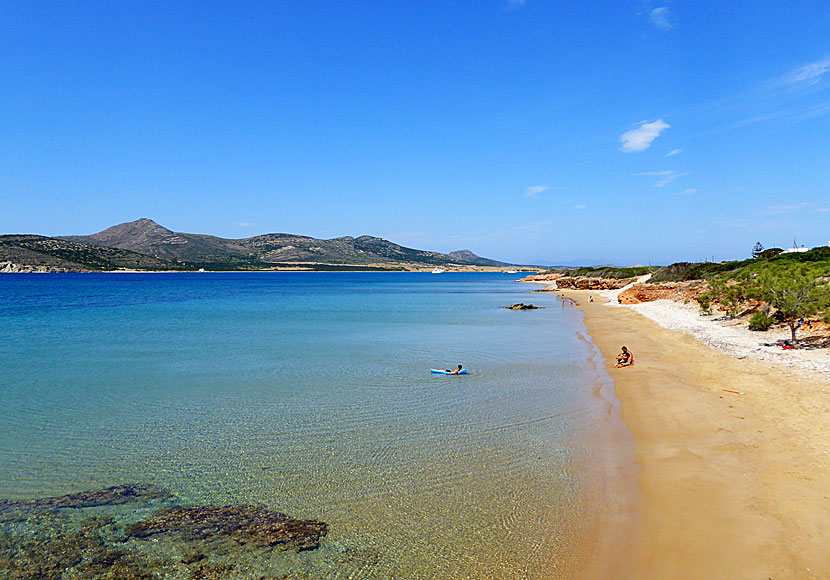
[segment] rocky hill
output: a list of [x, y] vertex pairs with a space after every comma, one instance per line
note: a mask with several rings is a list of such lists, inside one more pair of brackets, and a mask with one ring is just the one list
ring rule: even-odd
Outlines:
[[508, 267], [514, 265], [494, 260], [480, 257], [469, 250], [465, 249], [451, 252], [446, 254], [455, 260], [458, 260], [463, 262], [481, 266], [496, 267]]
[[210, 270], [253, 270], [283, 268], [326, 269], [405, 269], [461, 266], [511, 266], [504, 263], [479, 257], [467, 250], [445, 254], [409, 248], [373, 236], [343, 237], [326, 240], [291, 234], [275, 233], [241, 239], [226, 239], [208, 235], [174, 232], [146, 218], [117, 225], [92, 235], [51, 238], [40, 236], [1, 236], [0, 267], [12, 271], [86, 271], [127, 269], [150, 270], [203, 269]]
[[98, 246], [54, 238], [32, 235], [1, 235], [0, 240], [0, 272], [56, 272], [107, 271], [123, 269], [154, 270], [174, 270], [183, 268], [181, 264], [159, 259], [139, 253], [116, 248]]

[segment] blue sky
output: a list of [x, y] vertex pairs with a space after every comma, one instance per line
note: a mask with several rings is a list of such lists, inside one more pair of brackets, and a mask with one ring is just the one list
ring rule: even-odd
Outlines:
[[88, 234], [146, 216], [173, 230], [238, 238], [275, 231], [322, 237], [376, 235], [410, 247], [441, 251], [467, 248], [482, 256], [523, 263], [649, 263], [746, 257], [757, 240], [765, 246], [824, 245], [830, 240], [830, 14], [826, 1], [789, 3], [720, 1], [544, 2], [540, 0], [480, 0], [476, 2], [254, 2], [76, 3], [4, 1], [0, 8], [0, 233]]

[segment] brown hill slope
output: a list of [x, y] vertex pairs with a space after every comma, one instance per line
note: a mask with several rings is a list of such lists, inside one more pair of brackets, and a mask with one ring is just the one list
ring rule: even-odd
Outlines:
[[167, 270], [180, 269], [181, 265], [123, 249], [103, 247], [66, 240], [34, 235], [1, 235], [0, 240], [0, 262], [7, 271], [109, 271], [122, 269], [153, 270]]
[[190, 266], [211, 269], [250, 269], [271, 267], [276, 264], [305, 263], [309, 262], [339, 265], [361, 265], [378, 264], [391, 265], [412, 264], [430, 266], [457, 264], [464, 265], [506, 265], [502, 263], [480, 258], [468, 251], [456, 252], [450, 255], [404, 247], [381, 238], [366, 236], [355, 238], [348, 236], [325, 240], [304, 236], [280, 233], [268, 234], [242, 239], [226, 239], [205, 235], [174, 232], [145, 217], [136, 221], [117, 225], [98, 233], [86, 236], [67, 236], [60, 239], [95, 245], [113, 247], [140, 253], [166, 260], [184, 262]]

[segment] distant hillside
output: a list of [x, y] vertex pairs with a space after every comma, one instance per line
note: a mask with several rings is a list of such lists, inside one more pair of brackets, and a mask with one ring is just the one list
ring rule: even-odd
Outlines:
[[459, 265], [494, 266], [510, 266], [504, 263], [479, 257], [467, 250], [445, 254], [408, 248], [383, 239], [370, 236], [342, 237], [326, 240], [297, 235], [277, 233], [242, 239], [225, 239], [214, 236], [174, 232], [145, 217], [136, 221], [118, 225], [88, 236], [64, 236], [62, 240], [103, 247], [110, 247], [135, 252], [173, 263], [183, 263], [192, 268], [204, 268], [210, 270], [261, 269], [304, 263], [351, 266], [419, 267]]
[[469, 250], [460, 250], [451, 252], [448, 254], [452, 259], [466, 263], [482, 266], [495, 267], [506, 267], [513, 266], [513, 264], [498, 261], [480, 257]]
[[108, 271], [122, 269], [157, 270], [170, 270], [181, 269], [181, 264], [162, 260], [131, 251], [116, 248], [102, 247], [72, 241], [33, 235], [1, 235], [0, 240], [0, 270], [11, 271]]

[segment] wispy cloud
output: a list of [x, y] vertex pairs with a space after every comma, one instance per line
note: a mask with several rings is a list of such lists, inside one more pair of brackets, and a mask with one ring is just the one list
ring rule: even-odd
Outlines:
[[546, 220], [542, 220], [518, 226], [513, 226], [512, 229], [516, 231], [528, 232], [529, 233], [539, 233], [547, 229], [548, 226], [553, 223], [554, 220], [548, 219]]
[[652, 9], [648, 13], [649, 19], [656, 28], [665, 31], [671, 30], [675, 26], [673, 18], [667, 5], [663, 5]]
[[504, 7], [508, 10], [516, 10], [521, 8], [525, 6], [527, 0], [504, 0]]
[[579, 210], [583, 210], [587, 208], [587, 205], [583, 204], [579, 204], [575, 206], [574, 205], [574, 209]]
[[693, 195], [697, 193], [697, 189], [695, 188], [688, 188], [684, 190], [677, 193], [677, 195], [681, 195], [688, 196]]
[[815, 211], [819, 213], [825, 213], [830, 212], [830, 208], [817, 208]]
[[673, 149], [666, 154], [665, 157], [671, 157], [681, 153], [682, 151], [682, 149]]
[[553, 188], [548, 185], [536, 185], [534, 186], [530, 186], [525, 189], [524, 195], [529, 198], [536, 199], [539, 195], [545, 191], [551, 190]]
[[760, 212], [761, 214], [766, 215], [777, 215], [787, 213], [798, 210], [803, 209], [810, 205], [806, 202], [801, 202], [797, 204], [787, 205], [777, 205], [769, 206]]
[[725, 95], [682, 111], [673, 113], [676, 117], [704, 115], [718, 119], [718, 124], [709, 130], [707, 134], [716, 134], [757, 124], [782, 123], [794, 125], [830, 115], [830, 54], [753, 84], [731, 94]]
[[661, 179], [654, 183], [653, 187], [664, 187], [668, 185], [678, 178], [686, 175], [689, 173], [679, 173], [673, 170], [666, 170], [662, 171], [641, 172], [634, 175], [639, 176], [647, 176], [660, 177]]
[[408, 231], [403, 231], [405, 232], [400, 232], [391, 237], [390, 239], [422, 239], [428, 236], [426, 232]]
[[642, 121], [635, 126], [637, 127], [622, 134], [619, 139], [622, 144], [622, 151], [629, 153], [640, 152], [649, 148], [654, 140], [665, 130], [671, 126], [664, 122], [661, 118], [653, 122]]
[[792, 115], [791, 118], [794, 122], [802, 122], [820, 117], [830, 113], [830, 101], [827, 101], [806, 109], [799, 113]]
[[830, 56], [800, 67], [786, 74], [779, 78], [780, 84], [791, 86], [799, 85], [804, 86], [811, 86], [820, 83], [825, 75], [830, 73]]
[[830, 55], [823, 58], [791, 70], [784, 74], [768, 80], [750, 90], [723, 101], [720, 105], [729, 112], [744, 109], [752, 113], [734, 124], [733, 128], [776, 120], [782, 120], [793, 124], [807, 121], [830, 114], [830, 98], [826, 97], [830, 84]]
[[236, 226], [240, 227], [247, 228], [257, 227], [259, 225], [256, 223], [250, 222], [246, 222], [242, 221], [244, 222], [236, 222]]
[[791, 222], [779, 221], [768, 221], [764, 222], [750, 221], [743, 219], [738, 220], [714, 220], [712, 223], [717, 226], [729, 229], [750, 229], [756, 231], [772, 231], [779, 230], [783, 228], [791, 228], [793, 224]]

